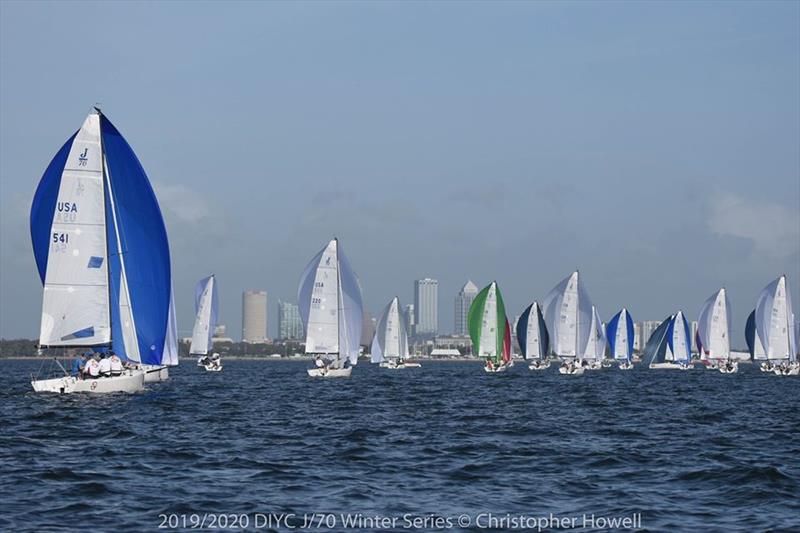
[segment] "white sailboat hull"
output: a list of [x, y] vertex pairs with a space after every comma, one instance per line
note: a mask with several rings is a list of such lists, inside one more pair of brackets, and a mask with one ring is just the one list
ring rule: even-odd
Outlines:
[[321, 368], [313, 368], [307, 369], [307, 372], [310, 377], [329, 378], [350, 377], [352, 371], [352, 367], [347, 367], [345, 368], [327, 369]]
[[668, 369], [689, 370], [693, 366], [679, 363], [665, 362], [663, 363], [651, 363], [649, 366], [650, 369]]
[[222, 364], [216, 365], [210, 364], [208, 365], [204, 365], [204, 369], [207, 371], [212, 372], [218, 372], [222, 371], [223, 367]]
[[413, 368], [419, 368], [422, 366], [418, 363], [411, 363], [407, 362], [399, 364], [392, 363], [388, 362], [383, 362], [379, 364], [379, 368], [385, 368], [391, 370], [395, 370]]
[[497, 367], [490, 368], [485, 366], [484, 367], [484, 371], [488, 373], [495, 373], [504, 372], [508, 369], [508, 365], [503, 364]]
[[738, 362], [732, 362], [730, 367], [729, 367], [725, 364], [720, 365], [718, 369], [719, 369], [720, 373], [727, 374], [737, 373], [738, 371]]
[[144, 373], [144, 383], [152, 383], [164, 381], [169, 378], [169, 371], [167, 366], [163, 365], [139, 365], [139, 367]]
[[528, 365], [529, 370], [543, 370], [549, 368], [551, 364], [549, 360], [538, 360], [532, 362]]
[[119, 376], [81, 380], [71, 376], [41, 380], [33, 380], [31, 384], [35, 392], [45, 392], [65, 394], [78, 393], [111, 393], [120, 392], [131, 393], [143, 391], [145, 374], [139, 370], [133, 370]]
[[795, 362], [789, 365], [784, 365], [776, 366], [773, 371], [775, 375], [786, 376], [795, 376], [800, 375], [800, 363]]
[[586, 368], [582, 366], [576, 366], [571, 368], [565, 365], [561, 365], [558, 370], [560, 374], [565, 375], [581, 375], [585, 373]]
[[623, 361], [619, 363], [618, 368], [621, 370], [632, 370], [634, 365], [632, 363], [625, 361]]

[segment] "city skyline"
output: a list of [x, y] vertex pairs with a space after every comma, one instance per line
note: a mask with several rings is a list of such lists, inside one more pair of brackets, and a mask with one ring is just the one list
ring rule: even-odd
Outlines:
[[[241, 325], [240, 291], [265, 286], [274, 300], [294, 301], [301, 270], [325, 241], [338, 236], [362, 282], [366, 307], [375, 314], [392, 295], [413, 303], [411, 280], [434, 276], [447, 303], [468, 278], [483, 286], [497, 278], [511, 317], [545, 294], [567, 273], [579, 267], [604, 319], [624, 305], [637, 317], [656, 320], [681, 308], [694, 319], [707, 295], [725, 285], [732, 304], [734, 343], [742, 345], [744, 325], [762, 286], [786, 272], [795, 302], [800, 301], [800, 121], [797, 4], [643, 4], [596, 6], [532, 3], [461, 6], [457, 23], [439, 6], [339, 5], [323, 24], [306, 4], [249, 4], [230, 11], [197, 10], [191, 24], [196, 33], [176, 41], [173, 28], [186, 22], [180, 5], [99, 4], [97, 9], [77, 10], [61, 3], [2, 3], [0, 55], [5, 73], [0, 101], [0, 337], [37, 337], [43, 292], [32, 257], [28, 224], [30, 201], [47, 163], [97, 102], [131, 144], [154, 186], [169, 236], [179, 332], [187, 336], [193, 324], [193, 285], [211, 271], [227, 289], [220, 296], [223, 321]], [[86, 67], [75, 68], [87, 49], [97, 50], [90, 86], [85, 83]], [[442, 308], [437, 329], [447, 333], [454, 328], [452, 312]], [[76, 43], [68, 28], [88, 26], [97, 29]], [[297, 44], [290, 57], [281, 52], [288, 34]], [[409, 40], [400, 19], [415, 27], [417, 39]], [[147, 26], [148, 40], [135, 29]]]

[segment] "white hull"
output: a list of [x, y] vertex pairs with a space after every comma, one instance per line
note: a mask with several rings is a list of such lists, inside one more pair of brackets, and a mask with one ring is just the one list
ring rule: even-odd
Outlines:
[[618, 368], [621, 370], [632, 370], [634, 365], [629, 362], [623, 361], [619, 363]]
[[761, 363], [760, 367], [760, 371], [763, 372], [772, 372], [775, 370], [775, 366], [769, 363]]
[[602, 362], [597, 360], [595, 361], [589, 362], [588, 365], [587, 369], [592, 370], [599, 370], [603, 368], [604, 366]]
[[800, 363], [794, 363], [790, 365], [780, 365], [775, 367], [773, 371], [774, 375], [787, 376], [795, 376], [800, 375]]
[[531, 362], [528, 366], [529, 370], [543, 370], [549, 368], [551, 364], [549, 360], [542, 361], [540, 360], [539, 360]]
[[379, 368], [384, 368], [392, 370], [395, 370], [411, 368], [419, 368], [422, 366], [418, 363], [410, 363], [406, 362], [401, 364], [399, 364], [392, 362], [383, 362], [379, 364]]
[[722, 365], [718, 367], [719, 371], [724, 374], [728, 374], [737, 373], [738, 371], [738, 362], [732, 362], [729, 366], [725, 364], [722, 364]]
[[71, 376], [42, 380], [31, 381], [31, 384], [35, 392], [48, 392], [65, 394], [86, 392], [91, 393], [110, 393], [119, 392], [132, 393], [144, 390], [144, 380], [145, 374], [141, 370], [128, 371], [120, 376], [81, 380]]
[[333, 378], [344, 377], [349, 377], [352, 371], [352, 367], [345, 368], [330, 369], [318, 368], [313, 368], [307, 369], [307, 372], [310, 377]]
[[212, 372], [219, 372], [223, 370], [222, 364], [216, 365], [210, 364], [208, 365], [204, 365], [204, 369], [207, 371]]
[[665, 362], [663, 363], [651, 363], [649, 366], [650, 369], [667, 369], [688, 370], [693, 368], [689, 365], [679, 363]]
[[167, 366], [161, 365], [139, 365], [139, 367], [144, 373], [144, 383], [152, 383], [164, 381], [169, 378], [169, 371]]
[[576, 366], [570, 367], [566, 365], [561, 365], [558, 370], [560, 374], [565, 375], [581, 375], [585, 373], [586, 368], [582, 366]]
[[509, 367], [508, 365], [504, 364], [497, 367], [490, 368], [486, 366], [484, 366], [484, 371], [488, 373], [496, 373], [505, 372]]

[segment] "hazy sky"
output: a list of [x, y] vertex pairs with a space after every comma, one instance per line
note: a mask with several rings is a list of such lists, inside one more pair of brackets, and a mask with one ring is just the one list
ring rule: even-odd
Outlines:
[[393, 294], [410, 303], [414, 278], [429, 276], [440, 279], [440, 330], [452, 330], [454, 293], [469, 277], [481, 286], [497, 278], [512, 317], [577, 267], [605, 320], [625, 304], [636, 320], [659, 319], [682, 307], [693, 319], [707, 296], [724, 284], [728, 289], [734, 312], [735, 344], [743, 346], [743, 324], [762, 286], [782, 272], [789, 273], [797, 308], [800, 268], [800, 2], [442, 3], [22, 3], [0, 2], [0, 336], [38, 336], [42, 294], [28, 234], [28, 212], [34, 189], [51, 158], [97, 101], [134, 148], [155, 187], [168, 225], [181, 335], [191, 334], [194, 285], [199, 278], [216, 272], [221, 290], [221, 319], [237, 339], [240, 335], [242, 289], [268, 289], [270, 334], [275, 333], [277, 299], [293, 300], [304, 264], [335, 234], [362, 278], [367, 309], [376, 315]]

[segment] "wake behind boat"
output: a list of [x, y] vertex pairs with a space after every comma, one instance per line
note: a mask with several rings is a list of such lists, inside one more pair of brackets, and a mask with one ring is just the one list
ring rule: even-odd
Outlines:
[[302, 319], [306, 329], [305, 354], [315, 355], [315, 367], [306, 370], [309, 376], [327, 378], [350, 377], [353, 366], [357, 364], [363, 317], [363, 308], [360, 284], [337, 240], [333, 239], [308, 264], [301, 278], [298, 290], [298, 303]]
[[468, 314], [468, 325], [474, 351], [477, 356], [485, 359], [484, 371], [488, 373], [497, 373], [507, 371], [511, 357], [511, 344], [510, 329], [505, 311], [503, 299], [496, 282], [494, 281], [477, 294], [470, 307]]
[[111, 350], [137, 369], [129, 370], [130, 380], [120, 376], [81, 383], [80, 379], [32, 380], [35, 391], [78, 392], [108, 392], [140, 390], [150, 375], [157, 381], [169, 373], [165, 366], [178, 364], [177, 330], [171, 286], [170, 256], [165, 227], [157, 201], [146, 175], [134, 153], [120, 133], [99, 110], [95, 109], [51, 161], [37, 188], [31, 208], [30, 225], [35, 258], [44, 289], [39, 347], [90, 348], [97, 351]]

